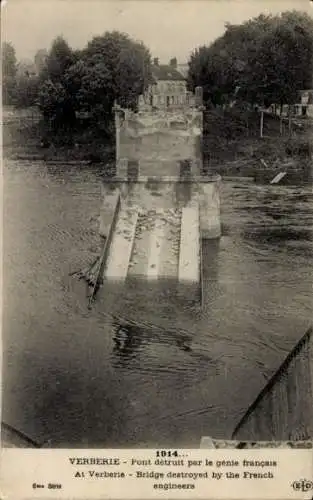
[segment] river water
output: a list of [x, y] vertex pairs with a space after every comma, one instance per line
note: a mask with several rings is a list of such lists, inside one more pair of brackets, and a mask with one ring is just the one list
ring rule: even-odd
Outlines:
[[219, 243], [208, 242], [203, 245], [205, 283], [203, 309], [173, 298], [166, 291], [158, 298], [133, 289], [131, 297], [111, 296], [106, 289], [101, 289], [92, 310], [87, 309], [86, 284], [68, 275], [90, 264], [99, 253], [98, 218], [101, 199], [101, 171], [50, 165], [39, 163], [6, 161], [4, 172], [4, 237], [3, 420], [46, 446], [65, 447], [178, 447], [198, 447], [202, 436], [210, 435], [216, 438], [229, 438], [237, 422], [296, 341], [304, 334], [311, 321], [312, 299], [312, 224], [313, 220], [312, 189], [308, 187], [263, 186], [250, 183], [224, 183], [221, 190], [223, 235]]

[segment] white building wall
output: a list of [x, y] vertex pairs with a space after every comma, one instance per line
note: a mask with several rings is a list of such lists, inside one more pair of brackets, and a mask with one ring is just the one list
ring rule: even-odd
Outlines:
[[188, 94], [185, 80], [184, 81], [159, 80], [156, 84], [150, 86], [145, 93], [139, 100], [139, 107], [142, 108], [146, 106], [151, 106], [151, 104], [156, 107], [179, 106], [186, 104], [188, 104]]

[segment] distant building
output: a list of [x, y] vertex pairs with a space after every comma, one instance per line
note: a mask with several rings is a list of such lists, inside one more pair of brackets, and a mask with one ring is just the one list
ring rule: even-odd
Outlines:
[[[309, 89], [307, 90], [301, 90], [298, 95], [297, 103], [291, 106], [291, 114], [294, 116], [303, 117], [307, 116], [313, 118], [313, 89]], [[279, 105], [271, 105], [272, 111], [276, 112], [276, 114], [284, 116], [288, 116], [290, 108], [289, 105], [286, 104], [282, 106], [282, 110]]]
[[160, 108], [179, 107], [185, 106], [191, 104], [193, 97], [191, 93], [187, 91], [186, 81], [186, 77], [178, 70], [178, 66], [176, 58], [171, 59], [170, 63], [166, 65], [162, 64], [159, 64], [159, 60], [155, 58], [151, 69], [153, 81], [149, 86], [144, 95], [140, 96], [139, 103], [139, 108], [150, 107]]
[[39, 49], [36, 54], [34, 58], [34, 61], [36, 68], [37, 75], [38, 74], [42, 73], [41, 72], [45, 67], [47, 62], [48, 56], [48, 51], [45, 49]]
[[296, 114], [313, 117], [313, 89], [309, 89], [311, 90], [303, 90], [299, 93], [300, 102], [301, 103], [296, 105]]
[[31, 60], [25, 59], [18, 62], [17, 67], [17, 76], [24, 76], [29, 77], [36, 76], [36, 69], [35, 65]]

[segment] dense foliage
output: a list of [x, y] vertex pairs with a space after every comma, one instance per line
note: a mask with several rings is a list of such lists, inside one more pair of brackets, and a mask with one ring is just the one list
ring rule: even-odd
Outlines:
[[41, 72], [40, 76], [42, 83], [39, 94], [39, 106], [46, 120], [50, 120], [54, 126], [72, 129], [77, 120], [77, 116], [85, 112], [89, 118], [88, 124], [99, 133], [109, 133], [113, 115], [112, 111], [115, 102], [123, 106], [134, 107], [140, 94], [148, 84], [150, 76], [150, 55], [148, 49], [141, 43], [133, 41], [126, 35], [116, 32], [109, 32], [101, 36], [93, 38], [82, 51], [73, 51], [63, 39], [59, 37], [54, 41], [46, 59], [46, 63]]
[[2, 81], [3, 103], [6, 104], [13, 104], [16, 93], [16, 82], [17, 62], [16, 57], [15, 50], [12, 44], [5, 42], [2, 45]]
[[113, 108], [115, 103], [135, 109], [138, 97], [149, 84], [151, 77], [151, 59], [149, 51], [141, 42], [133, 41], [128, 35], [117, 32], [108, 32], [101, 36], [94, 37], [83, 50], [73, 50], [62, 37], [56, 37], [49, 51], [42, 49], [37, 52], [34, 59], [35, 74], [24, 73], [17, 75], [17, 65], [14, 47], [10, 44], [3, 44], [2, 53], [4, 81], [4, 103], [25, 107], [37, 104], [42, 113], [45, 122], [51, 133], [66, 138], [76, 132], [81, 122], [79, 118], [82, 114], [88, 117], [87, 124], [92, 133], [109, 134], [112, 127]]
[[[33, 61], [33, 72], [17, 63], [14, 47], [9, 43], [2, 43], [3, 87], [3, 103], [21, 107], [38, 106], [42, 115], [49, 142], [68, 144], [84, 143], [83, 137], [93, 146], [96, 140], [102, 145], [104, 137], [111, 138], [113, 131], [113, 108], [115, 102], [124, 107], [136, 108], [138, 97], [151, 82], [151, 59], [149, 51], [143, 43], [135, 41], [125, 34], [114, 31], [92, 38], [82, 50], [73, 50], [62, 37], [55, 38], [49, 50], [43, 49], [38, 50]], [[227, 24], [224, 34], [208, 46], [197, 47], [192, 53], [189, 62], [188, 85], [191, 91], [197, 86], [203, 87], [203, 95], [207, 108], [223, 108], [221, 128], [228, 141], [234, 134], [234, 130], [240, 129], [241, 134], [251, 135], [258, 120], [253, 115], [253, 110], [259, 106], [291, 104], [296, 102], [299, 90], [312, 88], [313, 66], [313, 20], [305, 13], [291, 11], [275, 16], [262, 15], [238, 25]], [[235, 128], [225, 112], [231, 109], [239, 113], [240, 119]], [[218, 121], [215, 117], [215, 127], [211, 135], [218, 134]], [[175, 67], [178, 61], [174, 57], [170, 63]]]
[[294, 104], [299, 90], [312, 88], [313, 66], [313, 19], [305, 13], [293, 11], [283, 13], [277, 16], [267, 16], [263, 15], [238, 25], [226, 25], [226, 32], [209, 46], [202, 46], [193, 51], [190, 58], [188, 80], [189, 88], [193, 89], [198, 85], [203, 87], [205, 100], [215, 106], [220, 105], [226, 106], [235, 101], [240, 101], [251, 107], [255, 105], [267, 106], [273, 103], [280, 104]]
[[37, 75], [29, 69], [28, 65], [22, 62], [18, 63], [16, 57], [14, 48], [12, 44], [4, 42], [2, 46], [2, 60], [3, 86], [3, 103], [6, 105], [11, 105], [24, 108], [36, 105], [38, 100], [39, 86], [39, 79]]

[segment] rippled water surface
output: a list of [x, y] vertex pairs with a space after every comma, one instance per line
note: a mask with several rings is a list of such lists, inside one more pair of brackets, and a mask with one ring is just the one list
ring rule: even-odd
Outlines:
[[130, 295], [102, 288], [92, 311], [87, 310], [86, 286], [68, 275], [91, 263], [99, 253], [98, 223], [101, 177], [98, 171], [40, 164], [6, 162], [4, 178], [4, 378], [3, 419], [31, 437], [52, 446], [95, 447], [178, 446], [198, 447], [202, 435], [228, 438], [238, 420], [296, 341], [303, 335], [311, 319], [312, 297], [312, 229], [313, 213], [311, 188], [225, 183], [221, 191], [223, 235], [219, 243], [207, 242], [203, 247], [205, 281], [203, 310], [172, 297], [168, 287], [157, 292], [133, 286]]

